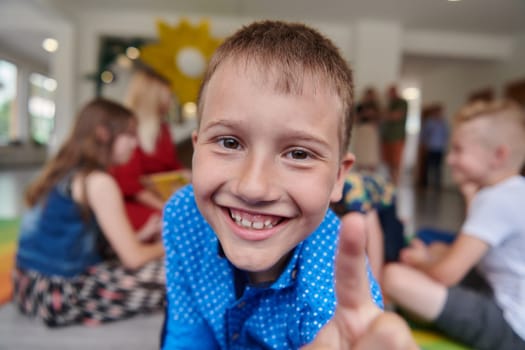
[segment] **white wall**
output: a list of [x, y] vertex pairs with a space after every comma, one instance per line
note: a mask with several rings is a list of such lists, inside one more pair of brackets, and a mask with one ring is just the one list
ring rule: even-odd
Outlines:
[[449, 57], [479, 59], [504, 60], [509, 58], [512, 52], [513, 39], [508, 36], [502, 35], [484, 35], [458, 32], [439, 32], [424, 30], [413, 30], [405, 34], [403, 42], [403, 51], [408, 54], [416, 54], [440, 57]]
[[373, 86], [379, 91], [385, 91], [388, 86], [398, 81], [400, 75], [400, 71], [402, 55], [403, 30], [398, 22], [390, 21], [368, 20], [361, 20], [354, 23], [355, 33], [353, 39], [353, 52], [351, 52], [353, 59], [354, 78], [357, 92], [357, 97], [361, 95], [361, 90], [369, 86]]
[[511, 57], [503, 64], [499, 65], [492, 73], [491, 77], [500, 89], [501, 94], [504, 88], [507, 83], [517, 80], [521, 80], [525, 79], [525, 33], [520, 34], [522, 35], [516, 37], [515, 39]]

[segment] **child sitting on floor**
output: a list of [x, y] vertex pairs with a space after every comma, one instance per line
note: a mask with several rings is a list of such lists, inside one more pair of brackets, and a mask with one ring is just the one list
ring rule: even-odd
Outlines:
[[[396, 305], [422, 319], [430, 322], [447, 335], [477, 349], [525, 350], [525, 217], [522, 212], [525, 202], [525, 179], [519, 173], [525, 157], [525, 112], [521, 106], [509, 101], [476, 102], [463, 108], [456, 117], [448, 160], [454, 178], [466, 195], [468, 206], [467, 216], [460, 233], [447, 250], [444, 245], [428, 247], [419, 240], [414, 241], [401, 255], [402, 264], [391, 264], [386, 267], [383, 282], [384, 291]], [[457, 285], [474, 266], [493, 290], [489, 295]]]
[[365, 216], [367, 240], [367, 253], [372, 271], [377, 279], [381, 280], [384, 263], [392, 262], [398, 260], [400, 250], [406, 246], [404, 231], [404, 226], [397, 216], [395, 186], [381, 175], [364, 172], [357, 172], [351, 171], [345, 178], [342, 200], [331, 205], [332, 209], [345, 221], [345, 215], [356, 212], [361, 213]]
[[340, 221], [328, 207], [330, 202], [340, 200], [345, 175], [353, 162], [353, 156], [346, 153], [351, 128], [352, 90], [351, 71], [333, 44], [316, 31], [304, 25], [273, 21], [264, 21], [245, 26], [225, 41], [214, 54], [205, 75], [198, 106], [199, 125], [193, 136], [193, 184], [178, 191], [164, 208], [163, 237], [166, 249], [167, 297], [168, 305], [163, 349], [297, 349], [315, 340], [308, 349], [344, 349], [352, 347], [367, 349], [405, 349], [416, 348], [406, 325], [398, 316], [380, 311], [381, 297], [377, 284], [367, 271], [364, 250], [364, 228], [360, 215], [347, 222], [350, 234], [341, 237], [334, 285], [334, 264]]
[[[149, 244], [142, 243], [139, 239], [149, 240], [151, 236], [160, 234], [160, 219], [151, 218], [136, 235], [127, 218], [121, 193], [115, 181], [107, 170], [111, 165], [126, 162], [136, 147], [136, 119], [130, 110], [116, 103], [102, 99], [96, 99], [86, 105], [77, 116], [72, 132], [58, 152], [47, 164], [39, 176], [28, 188], [26, 198], [29, 208], [22, 219], [14, 276], [14, 300], [22, 313], [40, 318], [49, 326], [63, 326], [76, 323], [93, 324], [122, 319], [140, 313], [161, 309], [164, 301], [164, 289], [163, 248], [160, 242]], [[104, 261], [101, 249], [108, 243], [117, 256], [117, 260]]]

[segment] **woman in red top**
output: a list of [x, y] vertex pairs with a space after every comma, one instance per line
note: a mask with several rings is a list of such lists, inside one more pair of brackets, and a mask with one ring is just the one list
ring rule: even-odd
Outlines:
[[172, 103], [172, 96], [168, 82], [149, 70], [142, 69], [135, 72], [131, 79], [126, 96], [125, 103], [136, 115], [138, 119], [138, 139], [139, 143], [132, 157], [128, 163], [113, 168], [112, 173], [116, 179], [125, 197], [126, 210], [130, 220], [135, 228], [141, 227], [151, 215], [160, 215], [163, 207], [164, 201], [159, 193], [146, 187], [141, 180], [143, 176], [161, 172], [183, 169], [183, 165], [177, 157], [176, 148], [171, 135], [168, 123], [165, 119]]

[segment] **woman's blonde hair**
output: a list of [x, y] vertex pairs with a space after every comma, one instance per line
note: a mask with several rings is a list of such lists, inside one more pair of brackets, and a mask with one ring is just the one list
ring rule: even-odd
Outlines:
[[157, 74], [149, 70], [144, 69], [140, 69], [134, 72], [130, 80], [124, 101], [124, 105], [134, 111], [137, 115], [138, 119], [151, 117], [165, 116], [168, 112], [171, 106], [172, 96], [169, 82]]
[[143, 69], [138, 69], [132, 75], [124, 101], [124, 104], [134, 112], [138, 119], [138, 138], [140, 146], [145, 152], [150, 153], [154, 151], [156, 143], [160, 130], [161, 123], [168, 114], [172, 104], [172, 95], [168, 81], [151, 70]]

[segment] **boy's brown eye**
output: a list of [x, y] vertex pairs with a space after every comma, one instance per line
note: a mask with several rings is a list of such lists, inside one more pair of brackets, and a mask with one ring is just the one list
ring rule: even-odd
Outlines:
[[220, 140], [220, 143], [222, 143], [222, 146], [229, 149], [237, 149], [239, 146], [239, 142], [233, 138], [224, 138]]
[[294, 150], [290, 152], [290, 154], [293, 159], [297, 159], [301, 160], [303, 159], [307, 159], [309, 155], [308, 154], [306, 151], [302, 150]]

